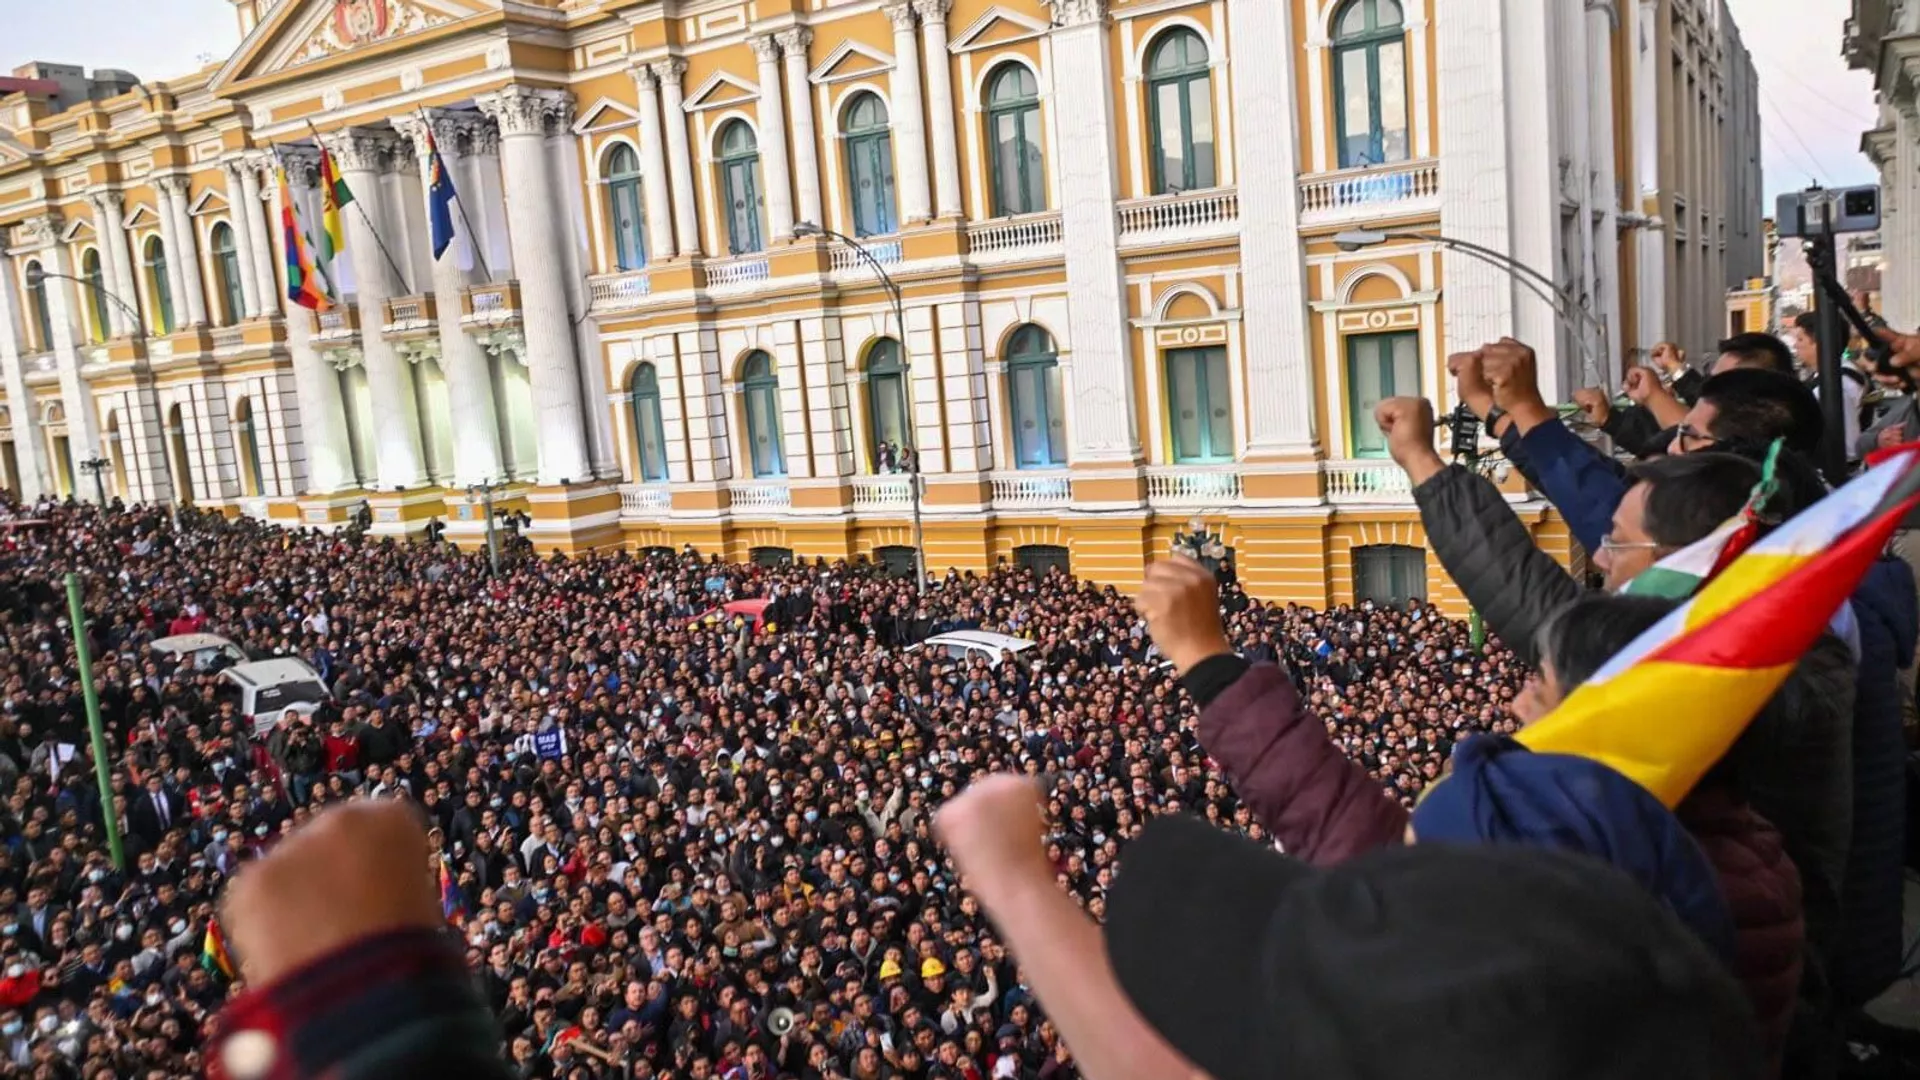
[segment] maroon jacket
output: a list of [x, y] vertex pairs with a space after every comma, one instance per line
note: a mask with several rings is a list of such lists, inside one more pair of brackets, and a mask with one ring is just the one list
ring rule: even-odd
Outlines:
[[[1410, 816], [1362, 767], [1345, 756], [1328, 738], [1324, 724], [1306, 710], [1288, 676], [1276, 666], [1223, 655], [1194, 666], [1182, 680], [1201, 708], [1197, 734], [1204, 748], [1231, 778], [1235, 791], [1288, 854], [1317, 865], [1335, 864], [1371, 849], [1403, 842]], [[1778, 831], [1723, 787], [1699, 789], [1677, 808], [1676, 815], [1697, 841], [1718, 873], [1736, 929], [1736, 972], [1753, 1000], [1776, 1068], [1795, 1009], [1804, 940], [1799, 873], [1784, 851]]]

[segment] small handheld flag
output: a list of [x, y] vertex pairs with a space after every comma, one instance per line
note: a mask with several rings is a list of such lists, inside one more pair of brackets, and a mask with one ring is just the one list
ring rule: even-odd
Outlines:
[[428, 171], [430, 182], [428, 195], [433, 258], [439, 260], [454, 240], [452, 205], [458, 197], [452, 178], [438, 149], [433, 133], [429, 127], [426, 137], [428, 152]]
[[443, 916], [449, 922], [458, 925], [464, 921], [466, 914], [464, 898], [451, 873], [447, 859], [441, 858], [439, 865], [439, 883]]
[[201, 964], [209, 972], [218, 974], [230, 981], [235, 977], [236, 971], [223, 934], [217, 920], [210, 920], [203, 942]]

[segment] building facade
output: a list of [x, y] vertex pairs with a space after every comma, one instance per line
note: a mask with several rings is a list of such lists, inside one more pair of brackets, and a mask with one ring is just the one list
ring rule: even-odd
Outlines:
[[1904, 328], [1920, 327], [1920, 276], [1907, 254], [1920, 249], [1920, 92], [1920, 4], [1909, 0], [1854, 0], [1852, 17], [1846, 22], [1844, 48], [1850, 67], [1872, 72], [1878, 105], [1879, 125], [1863, 134], [1861, 148], [1881, 173], [1883, 224], [1879, 240], [1896, 257], [1885, 259], [1880, 266], [1881, 312], [1892, 325]]
[[[0, 86], [0, 390], [0, 469], [16, 490], [196, 503], [298, 524], [333, 525], [366, 502], [379, 532], [409, 533], [437, 516], [462, 543], [481, 533], [480, 488], [530, 513], [542, 548], [694, 546], [740, 557], [910, 557], [912, 489], [899, 464], [911, 446], [923, 471], [927, 565], [979, 570], [1015, 558], [1126, 585], [1195, 517], [1223, 535], [1246, 582], [1263, 595], [1312, 603], [1425, 595], [1455, 604], [1370, 416], [1381, 397], [1418, 393], [1450, 408], [1446, 354], [1510, 334], [1537, 345], [1548, 397], [1617, 379], [1622, 358], [1672, 334], [1646, 316], [1645, 283], [1715, 279], [1667, 242], [1649, 260], [1643, 241], [1661, 222], [1621, 205], [1629, 178], [1668, 175], [1639, 161], [1637, 96], [1646, 72], [1644, 9], [1564, 0], [553, 0], [236, 0], [245, 41], [224, 64], [163, 83], [75, 85], [72, 70], [36, 64]], [[348, 302], [317, 316], [285, 302], [285, 202], [318, 228], [317, 142], [329, 148], [352, 195], [337, 275]], [[429, 249], [429, 138], [460, 194], [454, 247], [436, 261]], [[1563, 525], [1517, 485], [1510, 498], [1546, 547], [1572, 556]], [[1541, 271], [1553, 290], [1502, 265], [1507, 257]], [[1596, 319], [1556, 309], [1558, 289]]]
[[1638, 59], [1633, 110], [1639, 192], [1637, 309], [1634, 348], [1639, 357], [1662, 340], [1673, 340], [1695, 356], [1710, 355], [1728, 325], [1729, 292], [1746, 290], [1749, 280], [1764, 276], [1766, 255], [1757, 73], [1724, 0], [1637, 0], [1622, 6], [1622, 17], [1632, 14]]

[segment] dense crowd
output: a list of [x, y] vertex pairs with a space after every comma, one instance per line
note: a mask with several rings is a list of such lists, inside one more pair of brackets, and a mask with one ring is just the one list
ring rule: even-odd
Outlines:
[[[16, 508], [0, 544], [2, 672], [0, 875], [0, 1075], [100, 1078], [194, 1075], [204, 1025], [235, 989], [206, 945], [222, 883], [323, 804], [362, 794], [413, 798], [429, 816], [446, 911], [501, 1023], [511, 1064], [529, 1078], [1072, 1078], [1074, 1059], [930, 835], [931, 811], [983, 773], [1009, 769], [1042, 777], [1051, 795], [1050, 857], [1064, 886], [1097, 916], [1120, 844], [1154, 816], [1181, 809], [1266, 839], [1194, 738], [1191, 702], [1152, 649], [1129, 596], [1069, 579], [1003, 566], [985, 576], [948, 572], [926, 596], [864, 564], [731, 565], [693, 552], [519, 560], [496, 582], [481, 555], [344, 533], [292, 532], [185, 511], [178, 530], [164, 511], [48, 504]], [[1408, 803], [1468, 729], [1502, 728], [1524, 671], [1504, 648], [1472, 649], [1467, 628], [1420, 604], [1309, 609], [1261, 605], [1229, 582], [1223, 597], [1230, 635], [1249, 657], [1284, 662], [1342, 750]], [[334, 692], [318, 712], [256, 734], [211, 672], [155, 655], [152, 639], [192, 630], [225, 635], [253, 656], [307, 659]], [[108, 858], [61, 576], [80, 571], [127, 869]], [[1004, 632], [1038, 644], [997, 664], [910, 648], [933, 632], [966, 628]], [[710, 611], [740, 598], [768, 599], [763, 626]]]

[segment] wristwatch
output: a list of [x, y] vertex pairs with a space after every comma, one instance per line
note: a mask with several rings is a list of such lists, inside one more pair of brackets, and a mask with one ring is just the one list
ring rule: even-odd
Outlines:
[[1497, 437], [1498, 433], [1494, 429], [1498, 420], [1509, 415], [1505, 409], [1495, 405], [1490, 410], [1483, 422], [1483, 429], [1491, 436]]

